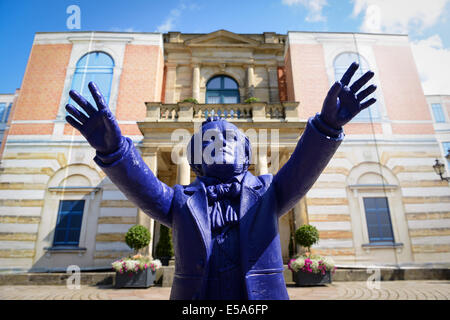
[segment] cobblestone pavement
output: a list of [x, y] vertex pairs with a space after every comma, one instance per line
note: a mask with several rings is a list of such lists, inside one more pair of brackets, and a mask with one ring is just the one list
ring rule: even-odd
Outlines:
[[[446, 300], [450, 299], [450, 281], [382, 281], [379, 288], [369, 289], [366, 282], [335, 282], [327, 286], [315, 287], [288, 287], [288, 292], [291, 299], [296, 300], [310, 299], [315, 300], [370, 300], [374, 299], [383, 300]], [[169, 299], [170, 292], [170, 288], [166, 287], [152, 287], [145, 289], [115, 289], [111, 286], [83, 286], [79, 289], [70, 289], [65, 286], [0, 286], [0, 300], [130, 300], [164, 300]]]

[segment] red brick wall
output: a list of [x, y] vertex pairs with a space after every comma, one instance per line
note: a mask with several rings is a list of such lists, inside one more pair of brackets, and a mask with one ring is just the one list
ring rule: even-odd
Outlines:
[[[52, 120], [56, 118], [63, 89], [67, 66], [68, 66], [72, 48], [72, 44], [53, 44], [49, 45], [33, 45], [24, 76], [19, 96], [15, 108], [13, 116], [13, 120]], [[21, 125], [13, 124], [12, 123], [9, 134], [52, 134], [53, 124]]]
[[[378, 75], [383, 92], [388, 118], [392, 120], [431, 120], [431, 116], [421, 85], [416, 65], [413, 58], [411, 50], [409, 46], [374, 46], [373, 50], [375, 54], [379, 73]], [[416, 124], [392, 124], [393, 133], [402, 134], [433, 134], [433, 129], [432, 125]]]
[[[163, 62], [163, 54], [161, 48], [156, 46], [136, 45], [126, 45], [123, 67], [120, 82], [116, 113], [117, 120], [130, 120], [143, 121], [146, 115], [146, 109], [145, 102], [156, 102], [161, 101], [161, 95], [164, 63]], [[136, 126], [122, 126], [125, 134], [141, 134]]]
[[380, 123], [372, 123], [374, 124], [368, 123], [349, 123], [346, 125], [344, 130], [345, 134], [382, 134], [383, 132], [382, 127]]
[[12, 124], [9, 131], [9, 135], [51, 135], [53, 132], [53, 124], [48, 123], [42, 124], [32, 124], [26, 123], [28, 124]]
[[394, 124], [396, 123], [392, 124], [392, 133], [395, 134], [417, 134], [415, 135], [422, 134], [434, 134], [434, 128], [432, 124], [398, 124]]
[[[299, 115], [301, 119], [306, 119], [312, 116], [321, 110], [324, 99], [329, 87], [325, 64], [323, 48], [322, 45], [312, 44], [291, 44], [289, 50], [288, 63], [290, 59], [291, 68], [286, 64], [286, 68], [291, 70], [291, 76], [288, 71], [287, 83], [288, 81], [288, 98], [300, 102], [299, 109]], [[291, 87], [294, 92], [289, 92]], [[290, 80], [293, 83], [289, 84]]]

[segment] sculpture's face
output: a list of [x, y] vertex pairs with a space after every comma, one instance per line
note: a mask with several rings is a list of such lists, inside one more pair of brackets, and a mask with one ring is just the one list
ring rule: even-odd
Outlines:
[[223, 180], [228, 179], [235, 175], [239, 174], [243, 171], [246, 158], [245, 155], [245, 138], [236, 126], [226, 121], [211, 121], [202, 126], [202, 171], [205, 176], [211, 176]]

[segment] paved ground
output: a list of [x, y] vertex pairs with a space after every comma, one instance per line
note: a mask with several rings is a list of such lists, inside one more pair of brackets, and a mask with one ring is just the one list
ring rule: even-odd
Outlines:
[[[288, 291], [289, 295], [292, 300], [301, 300], [305, 299], [322, 300], [332, 299], [339, 300], [354, 300], [358, 299], [367, 300], [375, 299], [388, 300], [450, 300], [450, 281], [384, 281], [379, 283], [380, 287], [371, 289], [368, 286], [366, 282], [335, 282], [329, 285], [320, 287], [288, 287]], [[153, 287], [146, 289], [115, 289], [110, 286], [96, 287], [98, 286], [83, 286], [79, 289], [70, 289], [65, 286], [0, 286], [0, 300], [76, 300], [165, 300], [169, 298], [170, 292], [170, 288], [166, 287]]]

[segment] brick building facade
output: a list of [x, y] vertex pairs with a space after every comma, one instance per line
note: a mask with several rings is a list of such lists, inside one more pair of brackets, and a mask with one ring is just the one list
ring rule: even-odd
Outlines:
[[[274, 173], [288, 159], [309, 117], [320, 111], [326, 93], [348, 61], [357, 59], [362, 67], [375, 71], [373, 82], [378, 86], [376, 106], [345, 127], [346, 138], [323, 174], [301, 202], [279, 221], [284, 260], [290, 259], [289, 241], [294, 229], [307, 222], [318, 227], [321, 239], [313, 251], [331, 256], [341, 265], [450, 263], [450, 189], [447, 181], [442, 181], [432, 169], [436, 158], [445, 161], [445, 142], [450, 140], [448, 124], [449, 106], [447, 96], [425, 97], [406, 35], [301, 32], [250, 34], [237, 34], [221, 30], [209, 34], [78, 32], [36, 34], [21, 87], [10, 118], [10, 127], [5, 139], [0, 178], [0, 269], [17, 270], [59, 270], [75, 263], [84, 269], [108, 267], [111, 261], [131, 252], [122, 239], [128, 228], [137, 223], [148, 226], [154, 235], [149, 254], [158, 239], [158, 225], [137, 209], [111, 182], [93, 161], [94, 151], [64, 119], [69, 89], [86, 85], [90, 77], [97, 77], [108, 93], [109, 105], [116, 117], [124, 135], [129, 136], [140, 149], [144, 159], [161, 180], [170, 185], [190, 183], [195, 178], [184, 159], [176, 165], [171, 159], [173, 130], [182, 128], [190, 132], [207, 114], [221, 112], [248, 134], [255, 134], [255, 147], [269, 149], [269, 155], [257, 152], [251, 169], [255, 174]], [[59, 225], [65, 204], [82, 204], [75, 236]], [[441, 103], [445, 121], [437, 123], [431, 104]], [[213, 87], [214, 78], [229, 84], [229, 88]], [[271, 133], [268, 142], [259, 140], [261, 131]], [[182, 103], [185, 98], [196, 98], [200, 104]], [[261, 101], [248, 104], [242, 103], [249, 97], [256, 97]], [[279, 143], [276, 147], [269, 142], [276, 132]], [[235, 85], [234, 96], [223, 93]], [[57, 233], [65, 231], [66, 239], [59, 239]]]

